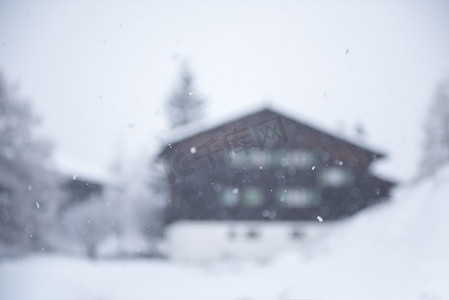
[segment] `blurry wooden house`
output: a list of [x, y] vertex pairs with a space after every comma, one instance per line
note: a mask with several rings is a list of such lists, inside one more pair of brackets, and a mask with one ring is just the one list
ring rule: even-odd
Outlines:
[[388, 199], [394, 183], [373, 174], [370, 167], [376, 161], [385, 157], [383, 153], [378, 152], [326, 132], [270, 109], [263, 109], [247, 115], [175, 140], [168, 144], [159, 155], [163, 162], [169, 183], [170, 197], [166, 213], [166, 223], [212, 221], [215, 224], [244, 224], [249, 221], [253, 224], [267, 224], [280, 221], [285, 222], [319, 222], [340, 219], [350, 216], [363, 209]]

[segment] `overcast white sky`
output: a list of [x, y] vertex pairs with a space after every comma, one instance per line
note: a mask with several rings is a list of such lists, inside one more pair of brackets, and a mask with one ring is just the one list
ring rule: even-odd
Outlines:
[[43, 120], [42, 133], [54, 141], [56, 158], [60, 161], [81, 161], [93, 168], [105, 170], [119, 153], [129, 158], [158, 146], [154, 136], [161, 136], [166, 127], [163, 103], [176, 83], [181, 61], [187, 60], [195, 73], [197, 90], [209, 100], [209, 116], [218, 117], [231, 114], [268, 100], [273, 104], [316, 123], [351, 132], [355, 124], [363, 123], [369, 142], [389, 154], [389, 160], [381, 169], [397, 179], [407, 179], [413, 175], [419, 158], [422, 125], [427, 107], [437, 83], [449, 75], [449, 1], [159, 1], [67, 1], [0, 1], [0, 68], [10, 82], [19, 83], [21, 94], [32, 100], [35, 109]]

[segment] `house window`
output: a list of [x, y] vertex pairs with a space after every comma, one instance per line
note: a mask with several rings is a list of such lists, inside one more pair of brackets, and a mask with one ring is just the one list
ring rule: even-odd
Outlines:
[[270, 163], [271, 167], [284, 167], [288, 164], [287, 163], [285, 152], [283, 149], [275, 149], [271, 151], [270, 156]]
[[300, 231], [300, 230], [296, 228], [291, 231], [291, 238], [294, 239], [300, 239], [304, 238], [305, 235], [304, 232]]
[[290, 166], [296, 167], [301, 169], [305, 169], [311, 167], [315, 164], [316, 160], [315, 156], [310, 152], [303, 150], [291, 150], [293, 151], [288, 151], [286, 154], [287, 165]]
[[270, 156], [270, 162], [272, 167], [286, 167], [288, 166], [303, 169], [309, 168], [315, 164], [317, 160], [314, 154], [308, 151], [298, 149], [294, 150], [290, 150], [276, 149], [271, 152]]
[[352, 173], [348, 169], [340, 167], [329, 167], [320, 171], [318, 175], [318, 180], [319, 184], [325, 187], [338, 187], [347, 186], [352, 183], [354, 179]]
[[232, 165], [238, 167], [247, 165], [251, 163], [251, 155], [248, 154], [243, 151], [235, 152], [236, 151], [232, 151], [229, 153], [229, 157]]
[[251, 158], [252, 162], [254, 165], [263, 166], [267, 166], [269, 162], [269, 155], [267, 155], [267, 152], [261, 151], [253, 151], [251, 154]]
[[288, 189], [282, 189], [277, 192], [277, 199], [281, 204], [283, 206], [287, 207], [298, 208], [314, 206], [318, 204], [320, 199], [319, 194], [316, 190], [308, 188], [292, 188]]
[[260, 236], [260, 232], [255, 229], [250, 229], [247, 233], [248, 240], [249, 239], [258, 239]]
[[229, 230], [227, 235], [228, 237], [228, 239], [232, 240], [236, 239], [237, 234], [235, 230], [231, 229], [233, 230]]
[[221, 206], [226, 207], [234, 207], [238, 205], [239, 199], [238, 190], [235, 188], [229, 187], [225, 187], [220, 191], [219, 196], [219, 202]]
[[265, 199], [263, 190], [261, 188], [252, 186], [254, 187], [248, 187], [244, 190], [243, 197], [243, 202], [245, 206], [250, 207], [254, 207], [261, 206], [264, 202]]

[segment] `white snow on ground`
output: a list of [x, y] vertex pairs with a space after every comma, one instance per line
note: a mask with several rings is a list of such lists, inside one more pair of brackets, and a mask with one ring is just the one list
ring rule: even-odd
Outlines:
[[305, 247], [302, 251], [286, 253], [267, 262], [236, 261], [218, 262], [206, 264], [186, 264], [164, 261], [139, 259], [133, 260], [111, 260], [89, 261], [82, 258], [44, 255], [0, 262], [0, 300], [53, 299], [111, 300], [120, 299], [159, 299], [207, 300], [214, 299], [240, 300], [247, 299], [330, 299], [359, 300], [378, 299], [436, 300], [449, 299], [449, 167], [431, 179], [414, 185], [403, 186], [395, 195], [393, 201], [369, 210], [347, 221], [337, 224], [331, 235], [326, 236], [321, 243]]

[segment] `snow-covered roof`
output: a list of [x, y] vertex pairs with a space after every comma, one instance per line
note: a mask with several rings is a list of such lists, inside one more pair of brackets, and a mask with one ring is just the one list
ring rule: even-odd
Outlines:
[[163, 132], [161, 136], [159, 137], [164, 145], [173, 144], [206, 131], [219, 127], [223, 125], [240, 119], [250, 115], [258, 113], [264, 110], [269, 110], [275, 113], [286, 117], [294, 121], [322, 132], [326, 134], [371, 152], [382, 156], [383, 152], [370, 144], [365, 140], [355, 138], [333, 128], [326, 127], [325, 125], [318, 125], [306, 117], [293, 114], [290, 110], [271, 103], [262, 102], [259, 105], [246, 108], [240, 108], [234, 113], [217, 118], [213, 118], [209, 117], [204, 119], [197, 120], [193, 122], [180, 127]]
[[76, 179], [90, 180], [94, 181], [98, 183], [109, 184], [115, 182], [115, 176], [110, 172], [103, 171], [100, 167], [95, 166], [66, 155], [60, 153], [56, 153], [53, 158], [54, 164], [57, 171], [66, 176]]

